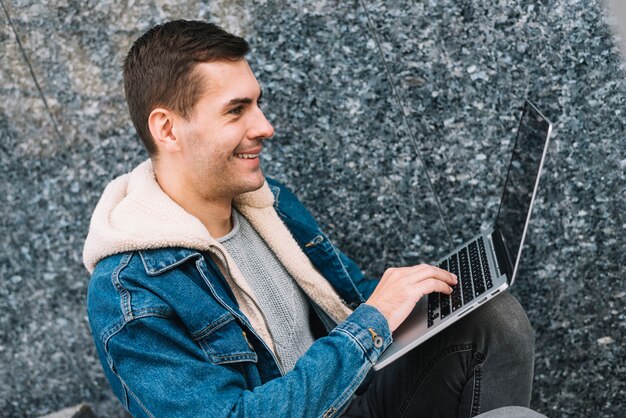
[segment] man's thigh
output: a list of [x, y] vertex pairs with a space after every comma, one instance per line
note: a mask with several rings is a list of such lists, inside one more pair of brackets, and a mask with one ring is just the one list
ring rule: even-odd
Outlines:
[[[532, 355], [534, 345], [518, 355], [523, 360], [510, 362], [503, 353], [511, 347], [528, 345], [532, 337], [532, 331], [523, 310], [515, 298], [508, 293], [504, 293], [441, 332], [391, 364], [374, 374], [365, 391], [355, 398], [346, 411], [344, 416], [398, 417], [402, 416], [449, 417], [467, 417], [474, 416], [483, 411], [506, 405], [528, 406], [532, 376]], [[501, 374], [501, 366], [520, 363], [520, 370], [530, 370], [526, 372], [511, 370], [512, 378], [508, 380]], [[512, 397], [507, 392], [514, 386], [519, 390], [519, 394]], [[493, 370], [500, 370], [496, 375]]]

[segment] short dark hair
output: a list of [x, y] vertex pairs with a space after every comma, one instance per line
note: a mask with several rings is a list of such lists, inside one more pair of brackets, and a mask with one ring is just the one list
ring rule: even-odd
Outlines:
[[248, 43], [240, 37], [228, 33], [215, 24], [199, 21], [175, 20], [153, 27], [134, 42], [124, 61], [124, 85], [126, 99], [130, 115], [136, 130], [151, 157], [156, 155], [157, 148], [148, 126], [148, 118], [153, 109], [160, 106], [176, 112], [183, 118], [187, 118], [193, 114], [194, 107], [203, 91], [203, 80], [195, 67], [200, 63], [223, 60], [236, 61], [243, 59], [250, 49]]

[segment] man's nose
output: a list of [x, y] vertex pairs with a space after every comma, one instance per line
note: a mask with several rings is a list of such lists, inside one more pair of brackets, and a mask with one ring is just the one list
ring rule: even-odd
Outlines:
[[249, 134], [250, 137], [254, 139], [267, 139], [271, 138], [274, 134], [274, 128], [267, 119], [262, 111], [258, 108], [258, 115], [255, 119], [254, 123]]

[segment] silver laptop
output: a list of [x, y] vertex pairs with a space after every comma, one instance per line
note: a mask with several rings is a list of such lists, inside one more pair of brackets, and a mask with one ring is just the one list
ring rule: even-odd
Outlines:
[[492, 230], [483, 233], [460, 246], [437, 263], [439, 267], [456, 274], [459, 280], [451, 295], [436, 293], [430, 294], [420, 299], [412, 313], [393, 334], [394, 341], [379, 359], [373, 369], [381, 369], [503, 291], [513, 285], [518, 269], [522, 249], [552, 128], [551, 124], [530, 101], [525, 102], [495, 224]]

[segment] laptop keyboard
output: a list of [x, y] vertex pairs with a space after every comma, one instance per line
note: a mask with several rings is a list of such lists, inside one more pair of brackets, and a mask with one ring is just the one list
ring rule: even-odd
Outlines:
[[443, 319], [464, 305], [493, 287], [493, 283], [487, 260], [483, 238], [479, 237], [437, 266], [456, 275], [458, 279], [457, 285], [453, 286], [453, 291], [451, 295], [439, 293], [432, 293], [428, 295], [428, 327], [432, 326], [437, 318]]

